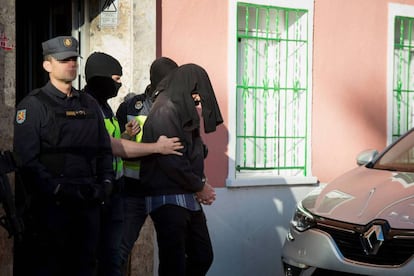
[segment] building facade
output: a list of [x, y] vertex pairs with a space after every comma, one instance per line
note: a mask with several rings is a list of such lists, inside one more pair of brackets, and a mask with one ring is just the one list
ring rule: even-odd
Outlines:
[[[204, 67], [209, 74], [225, 121], [214, 134], [203, 135], [210, 152], [206, 162], [206, 175], [218, 193], [214, 205], [205, 207], [216, 257], [208, 275], [282, 275], [280, 252], [296, 202], [315, 187], [356, 166], [355, 157], [361, 151], [369, 148], [382, 149], [414, 125], [412, 65], [414, 0], [246, 0], [117, 0], [113, 1], [93, 0], [38, 1], [36, 10], [26, 11], [23, 0], [1, 0], [0, 19], [0, 89], [0, 150], [11, 149], [14, 106], [17, 101], [34, 88], [43, 84], [45, 77], [42, 73], [40, 42], [58, 34], [71, 34], [79, 39], [83, 58], [93, 51], [104, 51], [118, 58], [124, 67], [123, 85], [118, 97], [109, 102], [115, 110], [127, 93], [142, 93], [149, 80], [149, 66], [157, 56], [169, 56], [179, 64], [196, 63]], [[140, 248], [132, 258], [132, 266], [143, 267], [149, 276], [156, 272], [156, 248], [149, 222]], [[12, 275], [11, 241], [2, 234], [0, 257], [0, 275]], [[83, 59], [80, 63], [80, 74], [74, 85], [80, 87], [84, 84]], [[142, 275], [134, 269], [131, 275]]]

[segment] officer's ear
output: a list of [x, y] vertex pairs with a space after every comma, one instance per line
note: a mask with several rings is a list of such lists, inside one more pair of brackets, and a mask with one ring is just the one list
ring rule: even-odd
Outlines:
[[43, 66], [44, 70], [48, 72], [49, 74], [52, 70], [52, 68], [50, 60], [44, 60], [43, 62]]

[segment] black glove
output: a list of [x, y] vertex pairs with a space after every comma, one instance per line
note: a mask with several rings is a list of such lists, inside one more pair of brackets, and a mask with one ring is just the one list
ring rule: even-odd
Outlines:
[[114, 186], [112, 181], [107, 179], [105, 181], [104, 179], [102, 186], [103, 184], [103, 188], [106, 198], [110, 198], [113, 192]]
[[54, 191], [55, 196], [58, 201], [69, 202], [83, 202], [86, 200], [84, 196], [79, 189], [80, 188], [76, 185], [70, 184], [57, 184], [57, 185]]
[[101, 183], [103, 184], [95, 184], [92, 186], [91, 193], [91, 200], [100, 203], [109, 203], [113, 188], [113, 184], [111, 180], [106, 179]]

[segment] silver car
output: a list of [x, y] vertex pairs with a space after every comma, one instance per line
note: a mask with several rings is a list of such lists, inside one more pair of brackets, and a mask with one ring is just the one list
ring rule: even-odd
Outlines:
[[357, 162], [359, 166], [343, 175], [326, 185], [322, 185], [310, 193], [298, 204], [290, 224], [290, 228], [283, 247], [282, 260], [284, 267], [285, 275], [405, 275], [414, 275], [414, 130], [411, 130], [379, 154], [374, 150], [368, 150], [358, 155]]

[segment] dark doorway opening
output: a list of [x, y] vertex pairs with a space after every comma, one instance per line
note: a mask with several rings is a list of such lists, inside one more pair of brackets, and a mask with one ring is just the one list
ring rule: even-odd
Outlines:
[[79, 1], [65, 0], [36, 0], [35, 7], [29, 2], [22, 0], [15, 0], [16, 16], [16, 103], [20, 102], [22, 98], [35, 88], [43, 86], [47, 82], [48, 77], [42, 66], [43, 59], [41, 43], [49, 38], [60, 35], [71, 35], [73, 28], [72, 18], [74, 5]]

